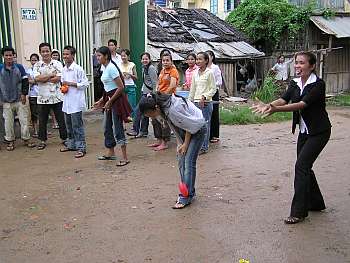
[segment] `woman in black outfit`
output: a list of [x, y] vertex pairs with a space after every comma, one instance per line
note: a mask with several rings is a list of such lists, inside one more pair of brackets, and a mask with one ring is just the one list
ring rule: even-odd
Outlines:
[[297, 160], [295, 166], [294, 195], [291, 207], [290, 216], [283, 221], [287, 224], [293, 224], [301, 222], [308, 216], [308, 211], [320, 211], [326, 209], [325, 204], [314, 173], [312, 169], [314, 163], [318, 156], [326, 145], [330, 137], [331, 131], [331, 124], [326, 111], [325, 92], [325, 84], [323, 80], [317, 77], [315, 73], [316, 59], [315, 55], [310, 52], [300, 52], [295, 55], [295, 72], [298, 78], [292, 80], [286, 92], [278, 99], [269, 104], [260, 103], [252, 107], [253, 111], [267, 116], [277, 112], [282, 112], [293, 111], [293, 119], [292, 132], [294, 133], [297, 124], [299, 124], [299, 133], [297, 145]]

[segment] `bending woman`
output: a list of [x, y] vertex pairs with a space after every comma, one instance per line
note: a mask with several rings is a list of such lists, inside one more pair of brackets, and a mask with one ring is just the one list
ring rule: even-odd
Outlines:
[[301, 222], [308, 216], [308, 211], [320, 211], [326, 209], [325, 204], [314, 173], [312, 169], [314, 163], [318, 156], [326, 145], [330, 137], [331, 131], [331, 124], [326, 111], [325, 92], [325, 84], [323, 80], [317, 77], [315, 73], [316, 57], [312, 52], [300, 52], [295, 55], [295, 72], [298, 78], [292, 80], [286, 92], [278, 99], [269, 104], [260, 103], [252, 107], [255, 112], [260, 113], [266, 116], [278, 112], [282, 112], [293, 111], [293, 119], [292, 132], [294, 133], [297, 124], [299, 124], [299, 133], [297, 145], [297, 160], [295, 166], [294, 195], [291, 207], [290, 216], [284, 220], [286, 224], [293, 224]]
[[188, 191], [188, 195], [186, 196], [181, 193], [179, 194], [177, 202], [173, 207], [175, 209], [180, 209], [190, 204], [195, 196], [196, 163], [198, 155], [204, 140], [206, 131], [206, 123], [201, 111], [191, 102], [181, 97], [174, 95], [156, 93], [158, 94], [150, 94], [142, 98], [139, 105], [140, 111], [147, 116], [151, 118], [160, 118], [167, 122], [176, 136], [178, 145], [177, 149], [179, 170], [182, 182], [186, 184]]

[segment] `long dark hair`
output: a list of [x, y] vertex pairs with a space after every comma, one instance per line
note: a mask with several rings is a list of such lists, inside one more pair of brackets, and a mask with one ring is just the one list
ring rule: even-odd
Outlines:
[[96, 52], [100, 53], [104, 56], [107, 56], [107, 60], [113, 64], [117, 69], [119, 73], [119, 77], [120, 77], [124, 86], [125, 86], [125, 83], [123, 75], [120, 69], [116, 63], [111, 59], [111, 53], [108, 47], [104, 46], [100, 47]]
[[140, 57], [141, 60], [143, 56], [147, 56], [149, 58], [150, 62], [150, 63], [145, 66], [144, 67], [144, 74], [147, 75], [148, 75], [148, 71], [149, 67], [151, 64], [151, 57], [150, 53], [146, 52], [143, 52]]
[[[170, 106], [171, 104], [171, 100], [172, 94], [166, 94], [160, 93], [159, 91], [157, 92], [147, 94], [147, 96], [141, 98], [140, 102], [139, 103], [139, 109], [142, 114], [144, 114], [149, 111], [153, 111], [157, 109], [157, 105], [160, 110], [162, 117], [166, 117], [165, 112]], [[182, 97], [175, 94], [176, 97], [181, 98], [183, 99], [187, 106], [187, 102], [186, 99]]]
[[214, 52], [211, 50], [207, 50], [206, 53], [212, 57], [212, 63], [215, 64], [216, 64], [216, 58]]

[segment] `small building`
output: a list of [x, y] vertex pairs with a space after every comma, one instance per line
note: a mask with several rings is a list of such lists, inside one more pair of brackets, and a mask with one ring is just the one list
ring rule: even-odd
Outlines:
[[319, 76], [323, 78], [326, 83], [327, 92], [333, 93], [337, 93], [345, 91], [350, 91], [350, 13], [343, 13], [331, 18], [325, 18], [322, 16], [313, 16], [310, 18], [309, 37], [309, 50], [318, 50], [319, 58], [318, 64]]
[[212, 50], [215, 54], [218, 64], [222, 71], [228, 93], [232, 95], [236, 94], [237, 87], [236, 78], [236, 69], [238, 60], [245, 59], [254, 59], [263, 57], [264, 53], [259, 51], [249, 44], [248, 39], [240, 32], [227, 23], [205, 9], [185, 9], [179, 8], [175, 9], [149, 8], [147, 14], [147, 43], [146, 50], [151, 54], [152, 60], [158, 60], [162, 49], [166, 48], [172, 51], [173, 59], [178, 62], [184, 60], [187, 54], [192, 52], [196, 53], [202, 51]]

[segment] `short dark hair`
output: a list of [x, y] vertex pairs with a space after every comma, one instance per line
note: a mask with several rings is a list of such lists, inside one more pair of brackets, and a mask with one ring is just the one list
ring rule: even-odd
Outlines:
[[2, 48], [1, 51], [1, 55], [4, 55], [4, 53], [9, 51], [12, 52], [13, 56], [15, 53], [15, 52], [14, 48], [7, 46], [6, 46]]
[[75, 56], [76, 52], [76, 50], [73, 46], [67, 45], [64, 47], [64, 50], [69, 50], [71, 54], [71, 55]]
[[51, 45], [49, 43], [45, 42], [41, 43], [39, 45], [39, 52], [40, 52], [42, 47], [48, 47], [51, 52]]
[[111, 43], [112, 42], [116, 47], [117, 45], [117, 41], [114, 39], [109, 39], [107, 44]]
[[31, 61], [32, 57], [36, 57], [37, 60], [39, 60], [39, 55], [35, 53], [34, 53], [30, 55], [30, 59]]
[[299, 56], [305, 56], [307, 59], [310, 65], [314, 66], [315, 64], [315, 67], [312, 72], [312, 73], [316, 73], [316, 68], [317, 58], [315, 54], [309, 51], [300, 51], [295, 54], [294, 59], [296, 59], [298, 55]]

